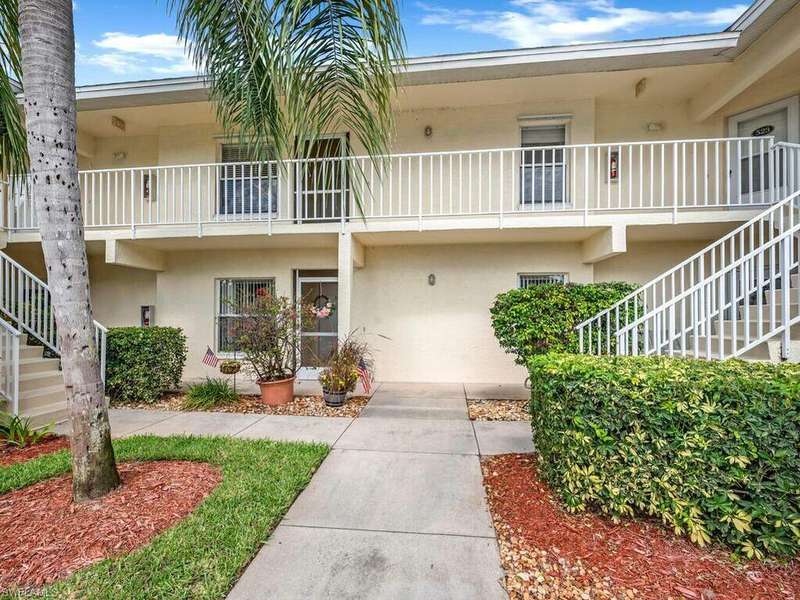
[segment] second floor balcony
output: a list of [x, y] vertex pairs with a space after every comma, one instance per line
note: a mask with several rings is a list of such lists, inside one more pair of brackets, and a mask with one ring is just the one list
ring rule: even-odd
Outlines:
[[[339, 156], [259, 162], [229, 162], [80, 171], [81, 198], [86, 229], [128, 229], [134, 237], [137, 231], [171, 227], [201, 234], [205, 226], [229, 223], [265, 223], [268, 231], [287, 226], [365, 227], [378, 222], [385, 227], [424, 228], [446, 221], [456, 228], [476, 219], [497, 227], [560, 215], [571, 215], [575, 224], [585, 224], [596, 215], [659, 213], [676, 222], [679, 214], [761, 207], [782, 199], [782, 190], [800, 176], [800, 146], [777, 144], [770, 137], [755, 137], [528, 147], [389, 155], [373, 159], [363, 156]], [[3, 226], [12, 232], [31, 232], [38, 227], [33, 196], [25, 175], [8, 181], [3, 187], [5, 202]]]

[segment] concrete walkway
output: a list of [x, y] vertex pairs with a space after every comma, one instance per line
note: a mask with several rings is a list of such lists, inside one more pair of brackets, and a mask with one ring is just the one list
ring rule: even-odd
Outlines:
[[384, 599], [506, 599], [495, 534], [486, 504], [478, 455], [533, 451], [529, 423], [469, 422], [464, 396], [497, 398], [498, 389], [488, 388], [470, 390], [461, 384], [382, 384], [358, 419], [112, 410], [112, 432], [116, 436], [144, 433], [163, 435], [176, 433], [223, 434], [246, 437], [328, 442], [333, 449], [229, 595], [230, 600], [345, 598]]

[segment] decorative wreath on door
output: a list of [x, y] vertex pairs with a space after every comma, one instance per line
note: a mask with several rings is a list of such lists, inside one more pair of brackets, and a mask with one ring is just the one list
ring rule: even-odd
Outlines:
[[321, 319], [330, 317], [334, 311], [334, 305], [326, 295], [320, 294], [312, 301], [312, 312], [316, 318]]

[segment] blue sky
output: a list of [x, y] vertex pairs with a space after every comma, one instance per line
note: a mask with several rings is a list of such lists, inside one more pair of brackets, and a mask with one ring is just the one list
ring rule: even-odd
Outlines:
[[[401, 13], [407, 37], [409, 56], [524, 47], [530, 47], [714, 32], [724, 29], [747, 7], [741, 0], [670, 0], [497, 0], [491, 3], [468, 0], [400, 0]], [[78, 84], [100, 83], [188, 75], [194, 73], [174, 35], [174, 21], [165, 12], [166, 0], [138, 0], [125, 2], [113, 0], [76, 0], [75, 23], [78, 48], [77, 63]]]

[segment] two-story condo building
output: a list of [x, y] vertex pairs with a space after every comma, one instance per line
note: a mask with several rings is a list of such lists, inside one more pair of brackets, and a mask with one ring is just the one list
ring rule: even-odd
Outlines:
[[[488, 310], [499, 291], [546, 282], [649, 281], [786, 197], [800, 173], [793, 144], [800, 143], [800, 5], [794, 0], [757, 0], [728, 30], [704, 35], [413, 58], [402, 72], [396, 104], [397, 129], [390, 157], [372, 163], [344, 129], [311, 142], [315, 159], [253, 163], [246, 147], [227, 137], [215, 119], [203, 79], [194, 77], [78, 87], [80, 176], [95, 318], [105, 326], [153, 324], [183, 327], [188, 339], [187, 381], [213, 374], [201, 361], [208, 346], [221, 356], [233, 350], [227, 333], [237, 305], [263, 287], [299, 300], [334, 303], [334, 315], [303, 335], [302, 374], [309, 378], [338, 335], [362, 328], [374, 349], [377, 379], [388, 381], [521, 382], [525, 374], [493, 339]], [[32, 201], [23, 186], [5, 189], [2, 228], [3, 253], [40, 278], [45, 275]], [[27, 396], [33, 414], [45, 414], [56, 397], [49, 395], [59, 376], [43, 366], [19, 377], [21, 403]], [[4, 273], [20, 271], [6, 258]]]

